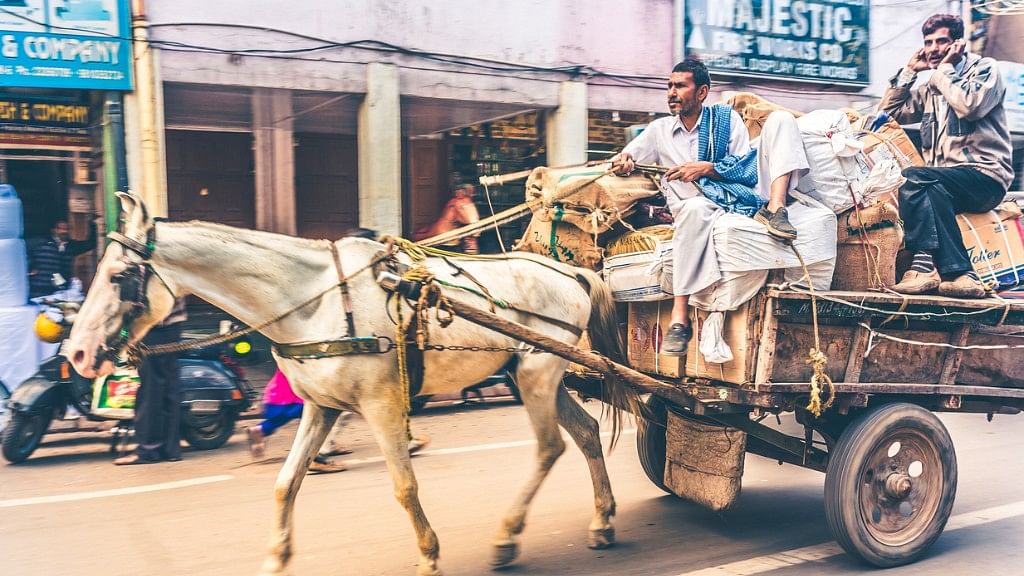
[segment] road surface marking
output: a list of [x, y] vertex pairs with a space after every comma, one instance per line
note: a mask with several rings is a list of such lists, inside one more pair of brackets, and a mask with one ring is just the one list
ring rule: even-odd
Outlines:
[[[455, 448], [447, 448], [423, 451], [416, 454], [414, 458], [419, 458], [423, 456], [439, 456], [496, 450], [536, 445], [536, 440], [523, 440], [519, 441], [474, 445]], [[347, 465], [357, 465], [383, 462], [383, 456], [376, 456], [362, 459], [344, 459], [340, 460]], [[637, 433], [635, 429], [622, 430], [621, 435], [624, 436]], [[611, 432], [600, 433], [602, 437], [611, 437]]]
[[0, 500], [0, 508], [4, 508], [84, 500], [143, 493], [182, 488], [231, 480], [235, 477], [231, 475], [218, 475], [216, 476], [201, 477], [178, 481], [105, 490], [58, 495]]
[[[804, 547], [720, 565], [699, 570], [678, 574], [678, 576], [751, 576], [806, 563], [822, 560], [843, 554], [844, 550], [835, 542]], [[951, 517], [946, 526], [945, 532], [953, 531], [999, 521], [1024, 515], [1024, 501], [959, 514]]]

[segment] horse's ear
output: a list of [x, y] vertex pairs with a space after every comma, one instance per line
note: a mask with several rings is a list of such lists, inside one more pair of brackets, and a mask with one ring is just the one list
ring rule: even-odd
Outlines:
[[130, 192], [117, 192], [116, 195], [120, 201], [125, 224], [127, 229], [142, 230], [149, 224], [149, 220], [148, 213], [142, 200], [138, 195]]

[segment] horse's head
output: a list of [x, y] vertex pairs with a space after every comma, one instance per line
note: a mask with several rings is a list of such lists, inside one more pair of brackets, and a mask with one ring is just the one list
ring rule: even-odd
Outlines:
[[169, 315], [174, 305], [174, 293], [154, 268], [151, 259], [155, 244], [155, 228], [140, 198], [132, 194], [118, 193], [122, 208], [123, 227], [121, 231], [109, 235], [112, 241], [101, 260], [86, 299], [77, 316], [64, 352], [78, 373], [89, 378], [109, 373], [112, 369], [112, 362], [127, 346], [137, 343], [151, 327]]

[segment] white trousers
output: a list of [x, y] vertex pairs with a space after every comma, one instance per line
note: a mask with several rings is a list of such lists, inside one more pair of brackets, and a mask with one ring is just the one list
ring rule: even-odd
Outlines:
[[[671, 188], [667, 194], [667, 204], [674, 218], [673, 255], [673, 295], [680, 296], [695, 294], [719, 281], [722, 277], [713, 240], [714, 223], [724, 211], [704, 196], [680, 197], [672, 193]], [[771, 183], [780, 177], [793, 172], [789, 185], [789, 192], [794, 190], [800, 178], [810, 170], [798, 127], [793, 116], [787, 112], [775, 111], [767, 118], [757, 147], [758, 175], [758, 194], [765, 199], [769, 199]]]

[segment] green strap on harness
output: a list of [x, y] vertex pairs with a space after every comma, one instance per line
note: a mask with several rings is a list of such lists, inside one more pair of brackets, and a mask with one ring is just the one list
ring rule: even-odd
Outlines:
[[553, 218], [551, 228], [549, 252], [554, 260], [561, 263], [557, 250], [557, 231], [558, 223], [562, 220], [564, 213], [563, 206], [560, 204], [556, 204], [555, 214]]

